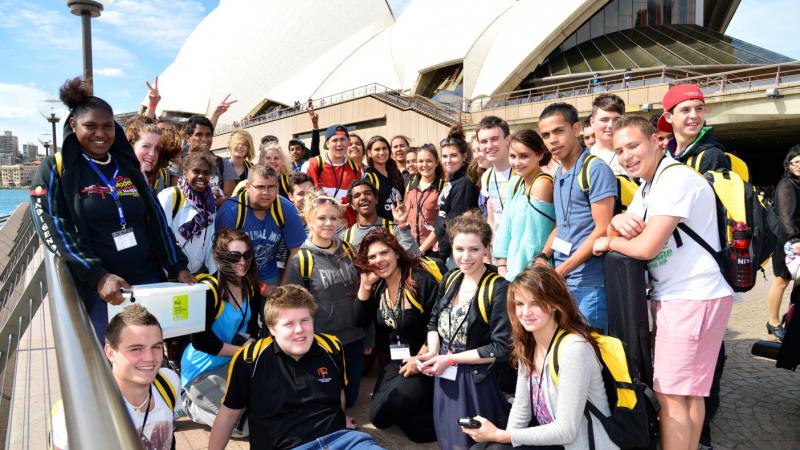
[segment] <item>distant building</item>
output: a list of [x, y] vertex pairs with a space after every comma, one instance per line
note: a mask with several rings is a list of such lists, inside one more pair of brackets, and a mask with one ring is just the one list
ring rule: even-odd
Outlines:
[[19, 151], [19, 144], [18, 137], [13, 135], [12, 131], [6, 130], [0, 137], [0, 154], [9, 154], [7, 153], [17, 154]]
[[10, 188], [17, 187], [25, 187], [30, 186], [33, 176], [38, 168], [38, 164], [15, 164], [11, 165], [0, 165], [0, 187]]
[[32, 143], [26, 143], [28, 144], [23, 144], [22, 148], [22, 152], [24, 161], [32, 161], [37, 159], [38, 155], [38, 146]]
[[22, 157], [18, 153], [14, 152], [15, 153], [0, 153], [0, 165], [9, 165], [18, 164], [22, 162]]

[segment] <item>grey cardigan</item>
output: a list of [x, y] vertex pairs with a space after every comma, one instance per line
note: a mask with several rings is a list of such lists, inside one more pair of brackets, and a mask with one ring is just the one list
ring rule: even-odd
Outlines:
[[[551, 378], [547, 361], [544, 365], [545, 378], [541, 381], [547, 407], [554, 419], [551, 423], [534, 427], [529, 427], [532, 415], [532, 408], [530, 400], [530, 372], [523, 364], [519, 365], [516, 391], [508, 422], [507, 430], [510, 434], [513, 446], [528, 445], [563, 445], [566, 450], [581, 450], [589, 448], [587, 420], [583, 414], [587, 398], [606, 415], [610, 414], [607, 397], [601, 376], [601, 367], [594, 350], [588, 342], [580, 337], [572, 335], [565, 338], [561, 345], [559, 356], [559, 384], [557, 388]], [[596, 449], [619, 450], [618, 446], [611, 441], [599, 420], [592, 416]]]

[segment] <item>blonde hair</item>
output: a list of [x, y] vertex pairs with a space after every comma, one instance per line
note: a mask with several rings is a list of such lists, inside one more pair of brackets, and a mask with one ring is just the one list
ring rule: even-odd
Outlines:
[[277, 152], [280, 158], [281, 162], [280, 175], [287, 176], [291, 175], [291, 168], [288, 155], [283, 151], [280, 145], [274, 143], [270, 143], [261, 147], [259, 160], [259, 164], [264, 164], [264, 156], [269, 152], [273, 151]]
[[316, 211], [316, 210], [321, 204], [326, 203], [336, 207], [338, 212], [339, 203], [335, 198], [319, 192], [315, 190], [311, 190], [305, 198], [303, 216], [307, 223], [311, 222]]
[[232, 157], [232, 151], [238, 144], [243, 142], [248, 145], [248, 151], [246, 159], [248, 160], [252, 160], [255, 154], [255, 150], [252, 137], [248, 131], [241, 129], [237, 129], [232, 132], [229, 139], [228, 145], [228, 149]]

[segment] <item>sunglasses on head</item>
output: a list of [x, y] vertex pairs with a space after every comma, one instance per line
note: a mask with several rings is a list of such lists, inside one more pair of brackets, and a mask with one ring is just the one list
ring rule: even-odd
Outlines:
[[243, 258], [246, 260], [250, 260], [253, 256], [253, 250], [248, 250], [243, 253], [238, 251], [229, 251], [224, 254], [225, 258], [232, 261], [238, 261]]
[[313, 199], [312, 204], [315, 207], [323, 204], [328, 203], [334, 206], [338, 206], [338, 202], [335, 198], [328, 196], [320, 196]]

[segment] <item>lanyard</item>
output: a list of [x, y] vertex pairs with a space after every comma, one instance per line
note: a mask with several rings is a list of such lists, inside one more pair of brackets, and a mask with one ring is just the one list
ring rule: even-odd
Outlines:
[[[498, 200], [500, 201], [501, 205], [501, 213], [504, 208], [504, 205], [502, 197], [502, 192], [497, 181], [497, 170], [493, 171], [494, 180], [494, 184], [496, 188], [498, 195]], [[512, 169], [508, 169], [509, 171]]]
[[[339, 192], [342, 187], [343, 178], [344, 178], [345, 167], [348, 162], [346, 157], [344, 163], [341, 167], [341, 171], [339, 176], [337, 178], [336, 171], [336, 166], [332, 162], [326, 154], [326, 159], [331, 167], [333, 171], [334, 177], [336, 180], [336, 186], [335, 191], [332, 197], [336, 199]], [[324, 162], [323, 165], [324, 168]]]
[[145, 428], [149, 414], [151, 397], [152, 397], [152, 387], [150, 387], [148, 391], [148, 397], [147, 406], [143, 421], [142, 426], [140, 433], [140, 439], [142, 439]]
[[[422, 242], [420, 234], [420, 217], [422, 214], [422, 208], [427, 198], [430, 194], [430, 190], [433, 186], [433, 181], [425, 190], [421, 192], [417, 202], [416, 221], [416, 236], [417, 244], [421, 245]], [[423, 222], [426, 220], [424, 216], [422, 216]], [[436, 180], [434, 178], [434, 183]]]
[[[571, 171], [572, 175], [568, 189], [568, 201], [565, 207], [563, 200], [563, 193], [561, 189], [559, 189], [559, 201], [561, 209], [564, 214], [564, 225], [568, 232], [569, 228], [569, 217], [571, 213], [572, 205], [571, 197], [575, 180], [578, 164], [577, 162]], [[560, 177], [559, 182], [559, 187], [563, 187], [563, 183], [564, 179]]]
[[[557, 327], [554, 333], [549, 346], [544, 356], [537, 384], [536, 406], [538, 406], [541, 393], [541, 389], [542, 381], [544, 377], [544, 366], [550, 351], [560, 328], [561, 327]], [[534, 410], [534, 405], [532, 393], [529, 387], [531, 409]], [[533, 373], [533, 369], [531, 372], [531, 381], [532, 381]], [[532, 382], [530, 383], [532, 387]]]
[[[90, 167], [108, 188], [116, 206], [122, 230], [126, 229], [126, 221], [121, 203], [119, 199], [119, 196], [116, 190], [116, 186], [102, 173], [97, 165], [91, 158], [84, 154], [82, 154]], [[114, 160], [115, 169], [112, 178], [115, 184], [119, 169], [118, 161]]]
[[[458, 326], [453, 330], [452, 324], [453, 318], [453, 311], [457, 308], [457, 304], [451, 302], [450, 309], [448, 313], [448, 322], [449, 334], [447, 342], [448, 342], [447, 348], [452, 351], [453, 341], [458, 333], [464, 325], [469, 315], [469, 309], [471, 305], [471, 300], [470, 303], [467, 307], [467, 311], [464, 315], [464, 317]], [[457, 297], [461, 288], [459, 286], [459, 290], [456, 291], [454, 295]]]

